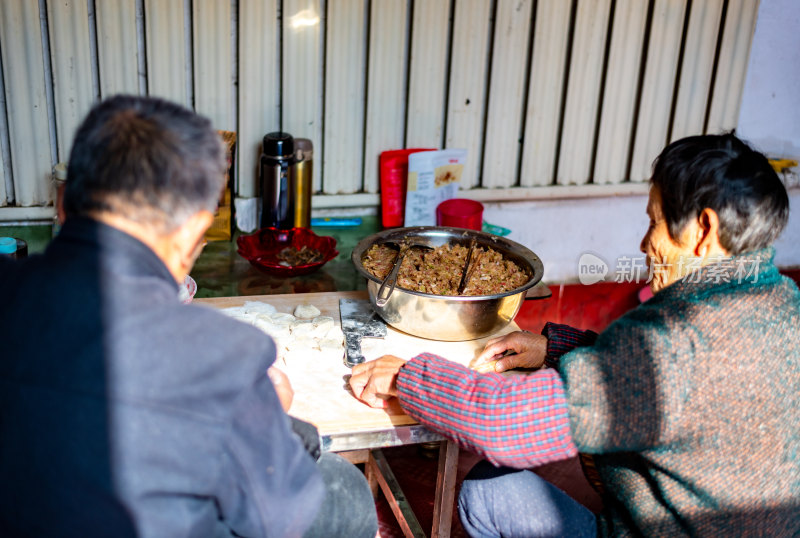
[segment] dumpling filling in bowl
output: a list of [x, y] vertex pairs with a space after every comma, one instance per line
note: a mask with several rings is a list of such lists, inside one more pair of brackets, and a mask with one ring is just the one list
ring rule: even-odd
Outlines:
[[[449, 296], [456, 296], [469, 249], [467, 246], [446, 244], [431, 250], [410, 248], [406, 252], [397, 276], [397, 286], [407, 290], [436, 295]], [[467, 273], [467, 281], [462, 296], [476, 296], [493, 295], [517, 289], [529, 281], [530, 275], [512, 261], [504, 258], [502, 254], [489, 247], [484, 248], [475, 246]], [[363, 267], [371, 274], [382, 280], [388, 275], [398, 255], [398, 250], [384, 244], [375, 244], [368, 249], [362, 260]]]

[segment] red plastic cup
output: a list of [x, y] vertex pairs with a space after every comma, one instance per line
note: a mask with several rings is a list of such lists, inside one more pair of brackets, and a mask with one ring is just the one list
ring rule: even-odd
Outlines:
[[482, 228], [482, 216], [484, 207], [482, 203], [468, 199], [454, 198], [443, 201], [439, 204], [436, 210], [436, 218], [437, 226], [444, 226], [471, 229], [480, 231]]

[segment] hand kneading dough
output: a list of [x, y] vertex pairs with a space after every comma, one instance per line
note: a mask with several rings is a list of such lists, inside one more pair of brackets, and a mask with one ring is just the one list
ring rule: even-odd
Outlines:
[[313, 319], [321, 314], [320, 310], [316, 307], [312, 305], [303, 304], [297, 306], [294, 311], [295, 316], [300, 319]]

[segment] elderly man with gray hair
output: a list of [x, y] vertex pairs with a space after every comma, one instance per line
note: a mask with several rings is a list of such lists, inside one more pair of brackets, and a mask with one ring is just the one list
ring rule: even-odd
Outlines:
[[96, 105], [78, 130], [70, 157], [64, 204], [67, 221], [44, 253], [19, 261], [0, 259], [0, 339], [4, 341], [0, 371], [0, 536], [350, 536], [373, 537], [378, 529], [374, 503], [365, 478], [356, 467], [334, 454], [319, 454], [315, 429], [285, 415], [293, 393], [286, 377], [272, 367], [276, 354], [274, 342], [260, 331], [207, 308], [181, 304], [177, 290], [199, 254], [221, 192], [226, 164], [220, 139], [208, 120], [182, 107], [159, 99], [119, 96]]

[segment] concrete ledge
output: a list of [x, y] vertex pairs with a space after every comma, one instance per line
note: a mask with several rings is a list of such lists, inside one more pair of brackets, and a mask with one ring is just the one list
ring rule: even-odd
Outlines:
[[52, 221], [55, 214], [55, 210], [51, 205], [44, 207], [0, 207], [0, 222], [7, 223], [16, 222], [25, 224], [31, 221]]
[[[649, 183], [623, 183], [616, 184], [563, 185], [501, 188], [477, 188], [459, 191], [459, 196], [483, 202], [535, 201], [543, 200], [597, 198], [620, 196], [648, 195]], [[320, 209], [374, 206], [380, 206], [380, 195], [369, 193], [335, 195], [321, 194], [312, 196], [312, 209]]]

